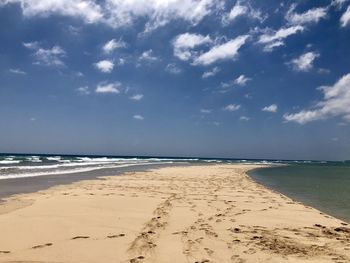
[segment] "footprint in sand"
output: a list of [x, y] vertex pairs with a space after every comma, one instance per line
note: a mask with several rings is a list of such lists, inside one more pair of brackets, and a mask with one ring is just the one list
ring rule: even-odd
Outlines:
[[204, 248], [205, 252], [206, 251], [209, 256], [211, 256], [214, 252], [214, 251], [208, 248]]
[[256, 252], [256, 250], [252, 248], [247, 249], [249, 250], [243, 251], [243, 253], [248, 254], [255, 254]]
[[130, 260], [129, 262], [132, 263], [136, 263], [140, 262], [144, 259], [146, 258], [143, 256], [139, 256], [131, 259]]
[[33, 246], [32, 249], [35, 249], [47, 247], [54, 245], [51, 243], [45, 243], [47, 244]]
[[83, 239], [87, 239], [91, 237], [88, 236], [76, 236], [71, 239], [72, 240]]
[[112, 238], [124, 237], [126, 235], [123, 233], [119, 234], [113, 235], [109, 235], [106, 237], [111, 239]]

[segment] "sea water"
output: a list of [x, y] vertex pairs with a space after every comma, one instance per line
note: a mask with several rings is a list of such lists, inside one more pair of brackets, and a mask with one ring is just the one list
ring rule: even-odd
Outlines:
[[290, 162], [285, 165], [254, 170], [248, 174], [255, 180], [272, 189], [282, 193], [296, 200], [304, 203], [343, 220], [350, 222], [350, 162], [300, 162], [296, 163]]

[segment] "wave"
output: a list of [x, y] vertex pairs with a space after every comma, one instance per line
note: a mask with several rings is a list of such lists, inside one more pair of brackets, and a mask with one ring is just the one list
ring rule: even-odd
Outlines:
[[4, 159], [6, 160], [2, 160], [1, 159], [0, 164], [17, 164], [21, 162], [20, 160], [8, 160]]
[[0, 180], [5, 179], [23, 178], [28, 177], [35, 177], [49, 175], [70, 174], [77, 173], [86, 172], [103, 169], [107, 169], [118, 168], [134, 166], [150, 165], [161, 164], [171, 164], [174, 162], [149, 162], [147, 163], [135, 163], [125, 164], [113, 165], [98, 167], [89, 167], [79, 168], [67, 170], [49, 171], [45, 172], [23, 173], [0, 175]]

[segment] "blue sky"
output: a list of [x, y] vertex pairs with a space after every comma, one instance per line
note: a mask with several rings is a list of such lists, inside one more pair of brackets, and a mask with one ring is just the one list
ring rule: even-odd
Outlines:
[[341, 160], [350, 158], [350, 0], [319, 1], [274, 1], [168, 0], [0, 0], [0, 115], [1, 121], [0, 152], [186, 156], [249, 158], [316, 159]]

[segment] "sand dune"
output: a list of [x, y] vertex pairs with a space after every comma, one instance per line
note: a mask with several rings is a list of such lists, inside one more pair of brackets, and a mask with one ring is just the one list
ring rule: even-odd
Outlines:
[[146, 172], [130, 173], [120, 176], [105, 177], [100, 180], [83, 181], [66, 186], [59, 186], [35, 193], [15, 196], [0, 206], [0, 262], [129, 262], [133, 263], [152, 262], [290, 262], [350, 262], [350, 229], [347, 223], [296, 202], [280, 194], [267, 189], [254, 182], [245, 174], [247, 170], [258, 167], [253, 165], [208, 165], [204, 166], [173, 167], [157, 169]]

